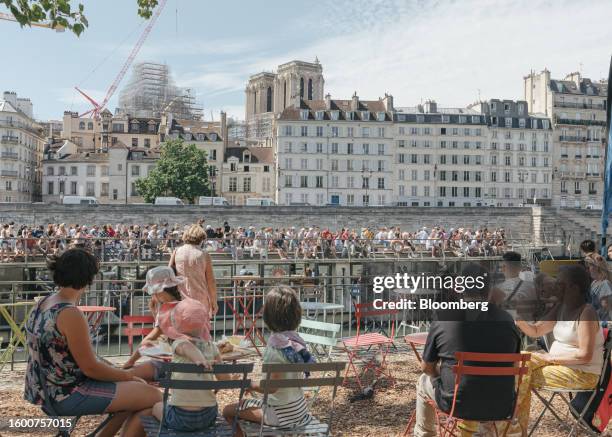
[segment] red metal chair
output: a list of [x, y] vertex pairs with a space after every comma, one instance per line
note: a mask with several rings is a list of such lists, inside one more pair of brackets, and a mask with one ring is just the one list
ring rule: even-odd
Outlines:
[[[380, 376], [386, 376], [393, 385], [395, 380], [388, 369], [386, 358], [389, 352], [390, 347], [394, 345], [394, 341], [396, 317], [400, 310], [382, 309], [376, 309], [373, 303], [362, 303], [360, 304], [355, 304], [355, 314], [357, 326], [356, 336], [341, 339], [344, 350], [347, 354], [349, 362], [345, 372], [343, 384], [346, 383], [351, 372], [354, 373], [359, 388], [363, 390], [362, 376], [369, 370], [373, 371], [376, 378]], [[361, 332], [361, 323], [364, 319], [374, 317], [380, 317], [382, 316], [390, 316], [391, 331], [389, 336], [382, 332]], [[362, 365], [361, 373], [357, 368], [358, 363]], [[379, 363], [377, 360], [377, 356], [380, 353], [381, 358]]]
[[[518, 412], [518, 389], [522, 382], [523, 377], [527, 374], [528, 370], [527, 364], [532, 356], [528, 353], [489, 353], [455, 352], [457, 363], [453, 368], [455, 379], [453, 399], [449, 414], [440, 410], [434, 400], [427, 400], [435, 411], [437, 428], [440, 437], [458, 436], [457, 427], [464, 419], [454, 416], [458, 389], [462, 376], [466, 375], [479, 376], [518, 376], [515, 386], [516, 393], [511, 417], [491, 422], [503, 422], [507, 423], [500, 435], [496, 425], [493, 426], [496, 436], [505, 437]], [[466, 361], [473, 362], [496, 363], [513, 363], [512, 367], [498, 367], [465, 365]], [[416, 409], [411, 416], [402, 437], [408, 436], [416, 418]], [[478, 392], [473, 395], [478, 396]]]
[[[151, 327], [145, 327], [144, 324], [153, 324], [155, 320], [153, 316], [149, 315], [143, 315], [137, 316], [131, 315], [127, 315], [122, 317], [122, 322], [126, 323], [127, 327], [123, 329], [123, 334], [128, 337], [128, 343], [130, 350], [130, 354], [134, 353], [133, 352], [133, 337], [138, 336], [143, 337], [150, 333], [154, 329]], [[134, 327], [134, 324], [140, 324], [140, 327]]]

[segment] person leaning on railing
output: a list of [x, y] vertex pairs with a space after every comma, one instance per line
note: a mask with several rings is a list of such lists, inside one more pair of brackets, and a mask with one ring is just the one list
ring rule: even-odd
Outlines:
[[99, 269], [98, 260], [90, 253], [78, 247], [49, 260], [48, 267], [52, 274], [57, 291], [40, 300], [31, 312], [26, 324], [27, 345], [29, 350], [25, 384], [24, 398], [31, 403], [42, 406], [49, 405], [61, 416], [99, 415], [105, 413], [117, 413], [103, 429], [103, 435], [114, 435], [123, 425], [123, 436], [129, 437], [142, 435], [143, 431], [138, 415], [149, 414], [153, 405], [161, 399], [161, 393], [154, 387], [148, 385], [130, 370], [123, 370], [106, 364], [98, 359], [92, 347], [88, 324], [83, 314], [76, 306], [84, 292], [91, 284]]

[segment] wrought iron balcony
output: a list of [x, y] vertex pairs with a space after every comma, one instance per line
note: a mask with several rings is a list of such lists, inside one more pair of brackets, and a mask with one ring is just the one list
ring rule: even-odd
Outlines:
[[18, 153], [12, 152], [2, 152], [0, 155], [1, 158], [4, 159], [8, 159], [17, 160], [19, 157]]
[[17, 177], [18, 175], [18, 171], [14, 170], [0, 170], [0, 176], [5, 177]]

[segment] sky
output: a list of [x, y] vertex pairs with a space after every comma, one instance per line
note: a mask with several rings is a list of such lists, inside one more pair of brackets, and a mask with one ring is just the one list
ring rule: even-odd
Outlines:
[[[568, 72], [579, 71], [585, 76], [597, 80], [606, 77], [612, 48], [612, 2], [605, 0], [424, 0], [319, 0], [313, 1], [283, 0], [169, 0], [135, 61], [166, 63], [170, 67], [177, 85], [191, 88], [204, 109], [205, 118], [218, 120], [221, 109], [237, 119], [244, 119], [244, 89], [250, 75], [263, 71], [274, 71], [278, 65], [296, 59], [312, 62], [317, 56], [323, 67], [325, 90], [338, 99], [347, 99], [356, 91], [361, 99], [376, 99], [387, 92], [393, 95], [396, 106], [413, 106], [427, 99], [435, 99], [440, 107], [463, 107], [481, 98], [522, 99], [523, 77], [532, 70], [550, 69], [554, 78], [563, 78]], [[85, 111], [91, 107], [73, 88], [78, 86], [100, 101], [119, 72], [145, 25], [137, 15], [136, 0], [82, 0], [90, 25], [81, 36], [37, 28], [22, 28], [15, 22], [0, 20], [0, 41], [2, 45], [0, 68], [0, 88], [31, 99], [37, 119], [61, 119], [64, 110]], [[113, 111], [117, 103], [118, 91], [107, 106]], [[129, 72], [121, 84], [129, 81]]]

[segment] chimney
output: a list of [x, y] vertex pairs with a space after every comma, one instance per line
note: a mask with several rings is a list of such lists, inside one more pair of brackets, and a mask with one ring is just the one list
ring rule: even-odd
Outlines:
[[424, 112], [429, 113], [437, 113], [437, 104], [435, 100], [427, 100], [425, 103], [424, 108]]
[[359, 98], [357, 95], [356, 91], [355, 91], [352, 97], [350, 108], [353, 111], [357, 111], [359, 107]]
[[385, 93], [385, 96], [383, 100], [384, 105], [387, 112], [392, 112], [394, 111], [394, 107], [393, 96], [389, 94]]
[[221, 112], [221, 134], [223, 139], [223, 143], [224, 149], [227, 148], [228, 142], [228, 136], [227, 119], [226, 112], [222, 111]]
[[325, 96], [325, 106], [327, 110], [330, 110], [331, 108], [331, 96], [328, 92]]
[[9, 91], [5, 91], [3, 94], [3, 100], [7, 101], [8, 102], [17, 109], [17, 96], [15, 92]]

